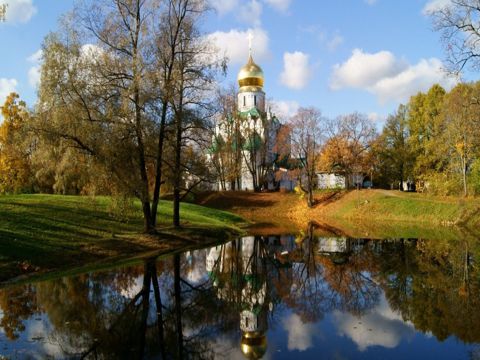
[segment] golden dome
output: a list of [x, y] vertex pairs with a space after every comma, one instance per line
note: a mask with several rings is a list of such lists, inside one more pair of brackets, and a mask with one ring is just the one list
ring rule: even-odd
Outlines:
[[247, 332], [242, 336], [241, 345], [241, 350], [245, 357], [249, 359], [261, 359], [265, 355], [267, 348], [267, 344], [266, 337], [263, 333], [253, 332]]
[[253, 60], [251, 53], [250, 55], [247, 64], [242, 67], [239, 72], [237, 79], [240, 87], [263, 87], [264, 81], [264, 75], [262, 70]]

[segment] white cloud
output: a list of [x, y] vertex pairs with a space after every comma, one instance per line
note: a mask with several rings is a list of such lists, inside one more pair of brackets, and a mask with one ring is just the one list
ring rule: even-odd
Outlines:
[[38, 87], [40, 83], [41, 75], [40, 71], [41, 67], [40, 65], [36, 65], [31, 67], [28, 72], [28, 80], [31, 87], [36, 88]]
[[1, 2], [8, 4], [6, 15], [6, 23], [9, 24], [26, 23], [37, 13], [37, 9], [34, 5], [32, 0], [10, 0]]
[[406, 64], [402, 61], [397, 60], [391, 52], [385, 51], [381, 51], [374, 54], [365, 53], [360, 49], [354, 49], [350, 58], [342, 64], [335, 64], [331, 84], [332, 89], [337, 90], [346, 87], [359, 87], [357, 88], [369, 87], [373, 85], [383, 78], [393, 76], [405, 68]]
[[210, 0], [209, 2], [211, 6], [215, 9], [220, 16], [222, 16], [231, 11], [235, 9], [238, 5], [239, 0]]
[[283, 326], [285, 330], [288, 334], [288, 342], [287, 346], [289, 351], [295, 350], [304, 351], [308, 349], [312, 346], [314, 336], [318, 336], [318, 330], [313, 323], [304, 323], [301, 319], [299, 315], [295, 314], [291, 314], [291, 315], [283, 319]]
[[28, 72], [28, 80], [31, 87], [36, 88], [37, 88], [40, 82], [41, 75], [40, 73], [41, 67], [41, 63], [40, 65], [43, 55], [43, 51], [40, 49], [27, 58], [27, 61], [33, 63], [34, 65], [30, 67], [29, 71]]
[[281, 83], [288, 87], [292, 89], [299, 90], [304, 88], [307, 84], [312, 74], [312, 70], [309, 64], [309, 55], [302, 52], [297, 51], [293, 53], [288, 52], [284, 53], [284, 67], [283, 71], [280, 76]]
[[212, 33], [207, 36], [207, 41], [214, 43], [221, 53], [226, 55], [228, 57], [231, 64], [245, 64], [248, 58], [248, 43], [247, 36], [250, 31], [253, 35], [253, 53], [256, 63], [266, 59], [268, 55], [269, 38], [267, 33], [261, 27], [244, 31], [233, 29], [227, 32], [223, 32], [219, 31]]
[[250, 1], [241, 6], [238, 13], [238, 19], [243, 22], [253, 26], [258, 27], [261, 25], [261, 16], [263, 8], [262, 4], [256, 0], [250, 0]]
[[376, 123], [385, 121], [385, 115], [382, 115], [375, 112], [370, 112], [372, 113], [368, 113], [367, 117], [371, 122]]
[[336, 50], [342, 43], [343, 45], [344, 40], [343, 36], [339, 35], [341, 34], [335, 33], [332, 38], [327, 42], [327, 46], [328, 50], [332, 52]]
[[104, 53], [103, 49], [97, 45], [88, 43], [83, 45], [82, 46], [80, 50], [81, 55], [82, 59], [86, 60], [90, 60], [93, 61], [103, 55]]
[[16, 88], [18, 84], [17, 80], [16, 79], [12, 79], [0, 78], [0, 105], [1, 107], [4, 103], [6, 98], [11, 92], [16, 92]]
[[186, 277], [190, 283], [197, 284], [206, 280], [206, 276], [207, 272], [206, 267], [206, 250], [196, 250], [194, 251], [187, 251], [185, 254], [185, 260], [189, 265], [186, 269]]
[[386, 51], [382, 51], [372, 54], [366, 53], [359, 49], [355, 49], [349, 59], [342, 64], [336, 64], [334, 67], [330, 85], [333, 90], [338, 90], [344, 88], [356, 88], [366, 90], [377, 96], [377, 99], [382, 103], [390, 101], [399, 102], [406, 101], [411, 96], [420, 91], [427, 91], [433, 84], [438, 83], [448, 89], [454, 86], [457, 81], [457, 79], [448, 76], [443, 70], [442, 62], [436, 58], [426, 59], [422, 59], [415, 65], [408, 64], [405, 60], [396, 58], [391, 52]]
[[436, 11], [440, 10], [447, 7], [451, 4], [451, 0], [429, 0], [425, 5], [422, 11], [423, 14], [428, 16]]
[[452, 88], [457, 83], [457, 79], [446, 75], [443, 69], [443, 63], [438, 59], [433, 58], [429, 59], [421, 59], [418, 64], [409, 66], [409, 67], [395, 76], [382, 79], [373, 86], [371, 91], [375, 93], [381, 102], [384, 103], [391, 100], [399, 102], [406, 101], [411, 96], [420, 91], [425, 92], [434, 84], [438, 83], [448, 90]]
[[126, 288], [122, 288], [120, 291], [120, 295], [124, 297], [129, 299], [133, 299], [143, 288], [143, 275], [142, 275], [134, 279], [133, 283], [129, 284]]
[[415, 333], [414, 326], [409, 322], [404, 322], [399, 314], [392, 311], [388, 305], [386, 300], [383, 296], [379, 305], [370, 312], [362, 317], [357, 317], [348, 313], [342, 313], [336, 310], [333, 314], [339, 335], [348, 337], [357, 344], [359, 350], [363, 351], [372, 346], [381, 346], [387, 348], [396, 348], [402, 339], [412, 339]]
[[300, 106], [300, 104], [296, 101], [281, 100], [279, 101], [272, 101], [270, 105], [271, 105], [272, 111], [281, 121], [285, 121], [289, 119], [291, 117], [296, 114]]
[[269, 5], [277, 10], [286, 13], [290, 5], [291, 1], [292, 0], [265, 0], [268, 5], [269, 3]]
[[40, 49], [38, 50], [27, 58], [27, 61], [33, 63], [39, 63], [41, 60], [43, 56], [43, 52], [42, 49]]
[[376, 0], [364, 0], [366, 4], [367, 3], [369, 5], [373, 5], [378, 1]]
[[64, 343], [60, 344], [59, 342], [49, 340], [52, 333], [52, 325], [44, 320], [40, 321], [33, 321], [30, 319], [26, 324], [26, 331], [28, 339], [40, 339], [36, 341], [37, 343], [36, 352], [39, 352], [38, 357], [33, 358], [43, 358], [47, 357], [52, 358], [63, 358], [68, 350], [75, 351], [72, 347]]

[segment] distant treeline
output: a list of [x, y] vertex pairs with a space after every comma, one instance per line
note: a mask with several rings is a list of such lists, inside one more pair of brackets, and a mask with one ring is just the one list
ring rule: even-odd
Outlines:
[[460, 83], [448, 92], [438, 85], [432, 86], [427, 93], [419, 93], [411, 98], [407, 104], [399, 106], [396, 112], [388, 117], [382, 132], [372, 145], [372, 151], [376, 154], [375, 165], [378, 184], [384, 186], [397, 186], [400, 182], [409, 179], [416, 182], [419, 190], [442, 195], [471, 195], [480, 193], [480, 82], [474, 83]]

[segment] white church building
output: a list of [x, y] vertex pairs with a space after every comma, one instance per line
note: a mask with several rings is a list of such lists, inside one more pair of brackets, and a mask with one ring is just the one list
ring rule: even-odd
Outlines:
[[[252, 56], [250, 43], [250, 52], [247, 64], [240, 69], [237, 77], [239, 88], [237, 95], [237, 111], [236, 116], [239, 121], [240, 145], [240, 157], [239, 175], [235, 184], [218, 181], [215, 187], [218, 190], [259, 190], [265, 189], [272, 190], [292, 190], [297, 183], [288, 176], [288, 169], [278, 163], [279, 158], [278, 151], [275, 146], [279, 132], [283, 125], [267, 106], [265, 93], [263, 89], [264, 83], [264, 75], [260, 66], [255, 63]], [[217, 123], [212, 141], [217, 144], [225, 141], [231, 133], [233, 120], [229, 118], [221, 118]], [[283, 156], [285, 156], [285, 149], [282, 150]], [[232, 146], [239, 146], [235, 142]]]
[[[283, 126], [267, 105], [264, 88], [264, 73], [260, 66], [253, 61], [250, 37], [250, 50], [247, 63], [240, 70], [237, 77], [239, 87], [237, 95], [235, 114], [218, 118], [214, 131], [209, 157], [210, 162], [216, 166], [218, 172], [217, 180], [213, 187], [214, 190], [276, 190], [293, 191], [298, 183], [291, 170], [300, 163], [290, 156], [290, 147], [288, 139], [282, 142], [282, 149], [278, 149], [277, 139]], [[316, 186], [321, 189], [337, 189], [346, 188], [348, 180], [343, 175], [324, 172], [317, 172]], [[235, 156], [236, 166], [233, 172], [236, 179], [232, 179], [231, 170], [228, 176], [220, 171], [231, 166], [233, 156]], [[236, 154], [227, 159], [222, 155], [222, 151]], [[238, 135], [232, 140], [232, 132]]]

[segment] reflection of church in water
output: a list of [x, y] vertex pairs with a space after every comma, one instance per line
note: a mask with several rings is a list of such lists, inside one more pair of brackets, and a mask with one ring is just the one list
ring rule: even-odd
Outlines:
[[259, 359], [265, 355], [267, 348], [268, 315], [280, 297], [280, 290], [292, 291], [292, 265], [305, 262], [308, 249], [311, 245], [310, 241], [314, 241], [314, 255], [330, 259], [334, 265], [341, 265], [347, 263], [351, 255], [364, 247], [367, 241], [360, 239], [356, 240], [343, 237], [323, 237], [312, 239], [305, 238], [300, 241], [293, 236], [278, 236], [258, 237], [250, 236], [222, 245], [208, 249], [206, 255], [206, 270], [214, 286], [217, 297], [240, 314], [239, 325], [241, 332], [241, 339], [240, 344], [242, 353], [248, 358]]
[[267, 349], [267, 342], [266, 335], [268, 327], [268, 314], [274, 306], [272, 302], [276, 297], [274, 293], [275, 289], [270, 284], [268, 279], [280, 271], [285, 278], [289, 277], [289, 267], [277, 267], [274, 261], [275, 254], [294, 246], [294, 238], [290, 236], [278, 237], [274, 236], [265, 238], [249, 236], [227, 244], [218, 246], [207, 250], [206, 269], [216, 289], [217, 297], [226, 302], [232, 302], [240, 316], [241, 344], [241, 351], [247, 358], [258, 359], [263, 357]]

